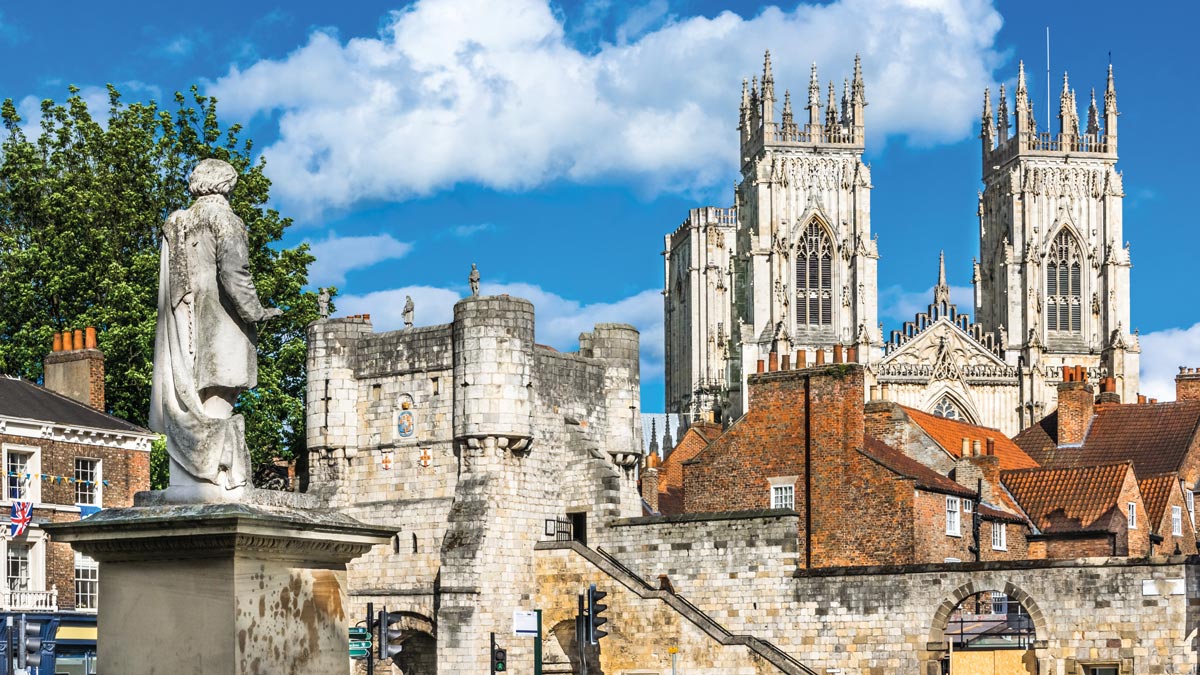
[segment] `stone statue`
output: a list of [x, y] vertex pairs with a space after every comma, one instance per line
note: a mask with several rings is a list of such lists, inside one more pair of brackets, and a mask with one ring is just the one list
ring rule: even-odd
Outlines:
[[169, 459], [170, 486], [166, 493], [169, 501], [192, 502], [236, 501], [242, 498], [250, 472], [243, 417], [232, 413], [238, 394], [257, 385], [256, 324], [280, 315], [282, 310], [262, 306], [249, 271], [248, 242], [244, 224], [231, 208], [228, 197], [237, 181], [237, 171], [225, 161], [205, 159], [192, 172], [188, 187], [196, 201], [187, 209], [171, 213], [164, 226], [160, 258], [158, 313], [149, 422], [152, 430], [165, 434]]
[[413, 326], [414, 312], [414, 304], [411, 296], [406, 296], [406, 302], [403, 311], [403, 320], [405, 328], [410, 328]]
[[321, 288], [318, 297], [318, 304], [319, 318], [324, 319], [328, 318], [329, 313], [330, 294], [328, 288]]
[[475, 263], [472, 263], [471, 270], [469, 276], [469, 280], [472, 296], [479, 296], [480, 274]]

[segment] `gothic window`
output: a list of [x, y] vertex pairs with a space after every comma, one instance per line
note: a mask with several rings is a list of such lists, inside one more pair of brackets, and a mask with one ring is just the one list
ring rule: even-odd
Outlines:
[[797, 245], [796, 256], [796, 321], [798, 327], [828, 325], [832, 324], [832, 241], [824, 229], [818, 222], [812, 221], [808, 226]]
[[1047, 326], [1050, 331], [1081, 333], [1081, 255], [1079, 246], [1072, 235], [1065, 228], [1056, 237], [1050, 250], [1046, 269], [1047, 279]]
[[934, 407], [933, 414], [936, 416], [954, 420], [964, 420], [963, 415], [953, 401], [947, 396], [943, 396]]

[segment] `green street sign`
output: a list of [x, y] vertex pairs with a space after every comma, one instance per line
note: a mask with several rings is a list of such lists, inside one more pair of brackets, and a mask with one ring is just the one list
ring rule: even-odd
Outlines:
[[360, 660], [369, 658], [370, 654], [370, 649], [350, 649], [349, 655], [351, 659], [356, 659]]
[[356, 627], [349, 627], [349, 636], [351, 640], [370, 640], [370, 631], [364, 627]]
[[372, 646], [372, 642], [370, 640], [358, 641], [353, 641], [353, 640], [349, 642], [349, 648], [352, 650], [370, 650]]

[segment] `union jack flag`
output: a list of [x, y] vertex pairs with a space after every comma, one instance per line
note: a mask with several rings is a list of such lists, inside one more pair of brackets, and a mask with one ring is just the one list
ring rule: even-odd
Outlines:
[[28, 502], [14, 501], [12, 504], [10, 530], [10, 537], [16, 537], [22, 535], [27, 531], [32, 519], [32, 503]]

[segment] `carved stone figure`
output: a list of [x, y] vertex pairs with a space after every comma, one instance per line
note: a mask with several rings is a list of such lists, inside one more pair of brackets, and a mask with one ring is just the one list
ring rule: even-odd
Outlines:
[[318, 297], [318, 306], [319, 316], [322, 320], [328, 318], [329, 314], [330, 294], [327, 288], [321, 288]]
[[403, 320], [405, 328], [410, 328], [413, 326], [414, 312], [414, 304], [411, 296], [406, 296], [406, 302], [403, 311]]
[[283, 313], [260, 303], [250, 272], [246, 227], [230, 206], [228, 197], [237, 181], [237, 171], [227, 162], [206, 158], [193, 170], [188, 187], [196, 201], [188, 209], [171, 213], [164, 227], [161, 252], [158, 309], [149, 427], [166, 435], [170, 475], [169, 500], [189, 502], [238, 501], [247, 482], [250, 468], [242, 416], [231, 413], [238, 394], [257, 385], [256, 324]]
[[480, 274], [475, 263], [472, 263], [471, 270], [469, 277], [469, 282], [472, 296], [479, 296]]

